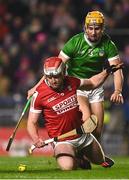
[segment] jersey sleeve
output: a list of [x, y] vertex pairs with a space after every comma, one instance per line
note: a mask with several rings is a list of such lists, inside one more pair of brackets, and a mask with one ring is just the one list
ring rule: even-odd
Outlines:
[[60, 53], [61, 55], [68, 59], [72, 57], [75, 51], [76, 46], [75, 48], [75, 46], [76, 42], [75, 44], [75, 39], [73, 36], [64, 46]]
[[37, 91], [33, 94], [30, 107], [30, 111], [36, 113], [41, 113], [42, 111], [42, 106], [40, 104], [40, 100], [39, 93]]
[[111, 61], [116, 59], [119, 58], [118, 50], [115, 44], [113, 44], [115, 43], [110, 40], [108, 46], [108, 61]]

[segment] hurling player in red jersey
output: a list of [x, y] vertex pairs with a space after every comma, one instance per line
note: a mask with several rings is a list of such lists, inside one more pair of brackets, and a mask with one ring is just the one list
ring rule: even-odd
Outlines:
[[[33, 95], [30, 109], [28, 118], [27, 129], [29, 134], [33, 141], [34, 145], [38, 148], [43, 147], [43, 138], [39, 137], [37, 123], [40, 113], [43, 113], [45, 124], [48, 134], [50, 138], [56, 137], [69, 131], [81, 126], [82, 122], [82, 114], [79, 110], [77, 101], [76, 90], [79, 88], [88, 90], [93, 89], [101, 85], [111, 72], [116, 71], [115, 67], [110, 68], [94, 76], [89, 79], [78, 79], [74, 77], [65, 76], [65, 65], [60, 57], [52, 57], [45, 60], [44, 66], [44, 70], [45, 80], [43, 80], [41, 84], [37, 87], [36, 91]], [[94, 138], [93, 134], [87, 134], [72, 136], [66, 138], [59, 142], [54, 142], [53, 145], [54, 150], [54, 154], [57, 160], [59, 167], [63, 170], [71, 170], [77, 168], [77, 154], [81, 151], [83, 157], [86, 158], [93, 163], [98, 164], [105, 164], [105, 156], [103, 151], [98, 141]], [[115, 163], [109, 162], [106, 167], [112, 166]]]

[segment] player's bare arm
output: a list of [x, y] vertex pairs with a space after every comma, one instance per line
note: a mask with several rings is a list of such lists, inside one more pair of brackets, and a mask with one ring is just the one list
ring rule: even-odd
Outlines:
[[88, 79], [81, 79], [81, 84], [79, 88], [79, 89], [84, 90], [89, 90], [97, 88], [99, 86], [104, 83], [104, 82], [108, 76], [109, 75], [105, 69], [104, 71]]
[[29, 111], [29, 114], [27, 124], [27, 129], [30, 136], [33, 141], [33, 144], [38, 148], [42, 146], [42, 142], [43, 142], [41, 138], [39, 137], [38, 130], [37, 122], [39, 118], [40, 113], [36, 113]]
[[[112, 95], [111, 96], [110, 100], [115, 103], [117, 104], [121, 104], [122, 102], [122, 105], [124, 101], [123, 98], [122, 94], [123, 80], [124, 82], [123, 74], [121, 69], [120, 69], [114, 73], [114, 91]], [[117, 64], [121, 62], [120, 59], [118, 59], [108, 62], [111, 64], [109, 65]]]
[[79, 89], [89, 90], [94, 89], [98, 87], [103, 84], [106, 79], [109, 75], [110, 73], [114, 73], [114, 75], [117, 71], [121, 72], [121, 70], [119, 70], [123, 67], [123, 63], [116, 63], [116, 65], [114, 65], [114, 64], [110, 66], [106, 69], [100, 73], [91, 77], [92, 78], [87, 79], [83, 79], [81, 80], [81, 84]]

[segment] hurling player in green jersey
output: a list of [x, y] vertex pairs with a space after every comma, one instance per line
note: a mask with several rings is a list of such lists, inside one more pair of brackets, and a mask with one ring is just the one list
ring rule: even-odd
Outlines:
[[[65, 44], [63, 49], [61, 50], [59, 55], [63, 60], [63, 61], [67, 63], [67, 69], [68, 75], [77, 77], [81, 78], [89, 78], [97, 73], [101, 72], [107, 62], [111, 65], [120, 63], [120, 59], [116, 45], [113, 43], [108, 35], [104, 33], [104, 17], [102, 13], [98, 11], [93, 11], [88, 13], [85, 19], [85, 23], [84, 32], [81, 33], [74, 36]], [[95, 137], [99, 140], [100, 139], [103, 125], [104, 113], [103, 103], [104, 99], [104, 93], [103, 86], [102, 86], [94, 90], [88, 91], [84, 91], [78, 90], [77, 92], [79, 105], [81, 110], [83, 114], [83, 121], [85, 121], [92, 113], [96, 115], [99, 121], [98, 126], [94, 132]], [[113, 102], [118, 104], [123, 103], [123, 98], [121, 93], [122, 91], [123, 79], [123, 75], [121, 70], [114, 73], [114, 91], [110, 99]]]
[[[64, 62], [67, 63], [67, 71], [69, 75], [81, 78], [89, 78], [97, 73], [101, 72], [107, 62], [111, 65], [115, 65], [121, 62], [116, 45], [112, 41], [108, 35], [104, 33], [104, 17], [102, 13], [98, 11], [93, 11], [88, 13], [85, 20], [84, 32], [76, 35], [71, 38], [64, 46], [64, 47], [60, 52], [59, 57], [61, 57]], [[83, 116], [83, 122], [93, 113], [98, 117], [98, 123], [97, 127], [93, 133], [96, 138], [100, 140], [101, 135], [103, 127], [104, 115], [104, 109], [103, 105], [104, 97], [104, 90], [102, 85], [100, 87], [90, 91], [81, 90], [77, 90], [77, 95], [78, 99], [79, 107], [82, 112]], [[119, 70], [113, 74], [114, 78], [114, 91], [110, 99], [113, 102], [117, 104], [123, 103], [123, 97], [121, 93], [123, 84], [123, 75], [122, 70]], [[85, 161], [87, 169], [91, 167], [89, 162]], [[80, 156], [81, 158], [81, 153]], [[104, 157], [107, 158], [109, 157]]]

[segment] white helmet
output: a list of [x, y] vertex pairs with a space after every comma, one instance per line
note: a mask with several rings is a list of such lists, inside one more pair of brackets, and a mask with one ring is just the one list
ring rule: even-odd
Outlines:
[[57, 75], [62, 73], [63, 74], [64, 74], [65, 66], [65, 65], [62, 60], [61, 58], [57, 57], [51, 57], [47, 59], [46, 59], [44, 63], [44, 74], [49, 76], [50, 75]]

